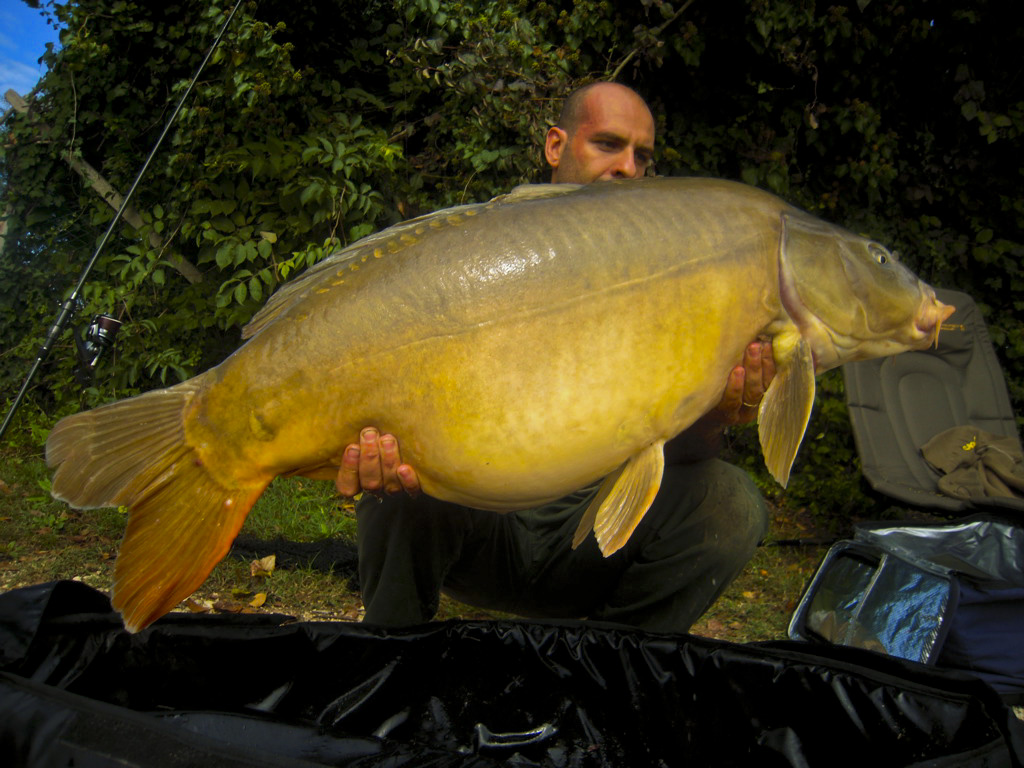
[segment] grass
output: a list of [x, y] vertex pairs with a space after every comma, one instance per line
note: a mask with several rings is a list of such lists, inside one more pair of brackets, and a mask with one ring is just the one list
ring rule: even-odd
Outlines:
[[[57, 579], [76, 579], [103, 591], [108, 588], [126, 515], [117, 509], [76, 511], [49, 497], [49, 474], [40, 456], [32, 451], [0, 449], [0, 591]], [[751, 563], [692, 630], [694, 634], [739, 642], [785, 638], [789, 617], [827, 546], [772, 546], [773, 541], [818, 535], [807, 514], [776, 509], [768, 545], [759, 548]], [[326, 571], [307, 564], [275, 568], [271, 574], [254, 575], [250, 560], [230, 556], [220, 563], [182, 610], [285, 613], [306, 620], [359, 620], [362, 604], [346, 573]], [[296, 478], [277, 479], [257, 503], [242, 529], [242, 536], [263, 540], [284, 539], [297, 542], [335, 541], [354, 546], [355, 512], [333, 493], [332, 484]], [[438, 618], [495, 618], [503, 616], [443, 598]]]

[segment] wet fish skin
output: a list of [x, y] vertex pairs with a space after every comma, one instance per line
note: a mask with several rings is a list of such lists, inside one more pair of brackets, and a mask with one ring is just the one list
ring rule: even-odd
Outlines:
[[952, 311], [882, 246], [811, 217], [773, 196], [742, 184], [706, 179], [651, 179], [590, 185], [544, 185], [522, 188], [488, 203], [447, 209], [378, 233], [326, 260], [277, 292], [243, 333], [248, 341], [220, 365], [182, 384], [66, 418], [55, 427], [46, 445], [55, 495], [80, 508], [125, 504], [132, 510], [115, 572], [114, 603], [132, 631], [149, 624], [197, 588], [225, 553], [255, 500], [274, 477], [284, 473], [333, 478], [343, 450], [367, 423], [396, 434], [429, 495], [500, 512], [539, 505], [606, 476], [602, 493], [578, 531], [577, 542], [593, 528], [606, 556], [623, 546], [661, 484], [662, 445], [718, 403], [729, 372], [755, 337], [773, 338], [778, 373], [758, 413], [768, 469], [785, 484], [813, 403], [814, 375], [841, 362], [926, 346], [935, 339], [940, 321]]

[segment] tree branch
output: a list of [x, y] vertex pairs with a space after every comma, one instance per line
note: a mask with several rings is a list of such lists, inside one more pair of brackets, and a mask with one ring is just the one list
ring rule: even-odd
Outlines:
[[[87, 162], [68, 153], [64, 159], [73, 170], [86, 180], [96, 193], [116, 211], [120, 209], [124, 199], [101, 174]], [[168, 257], [168, 261], [190, 283], [202, 282], [202, 275], [195, 265], [180, 255], [174, 254]], [[129, 206], [124, 209], [122, 216], [127, 223], [138, 231], [145, 225], [140, 214], [134, 207]], [[6, 99], [13, 109], [20, 113], [27, 113], [27, 104], [14, 90], [8, 90], [5, 94]], [[159, 250], [165, 247], [157, 232], [149, 231], [149, 242], [152, 248]]]
[[[695, 0], [687, 0], [677, 12], [652, 32], [653, 37], [659, 35], [680, 16], [682, 15]], [[628, 53], [611, 74], [608, 79], [613, 82], [616, 81], [621, 72], [629, 61], [639, 52], [640, 48], [638, 45]]]

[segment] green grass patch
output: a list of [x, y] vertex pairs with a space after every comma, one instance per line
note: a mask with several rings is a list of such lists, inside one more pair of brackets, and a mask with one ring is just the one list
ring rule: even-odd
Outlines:
[[292, 541], [316, 541], [340, 536], [355, 539], [356, 531], [354, 511], [351, 504], [338, 496], [332, 483], [297, 477], [279, 477], [274, 480], [254, 506], [243, 527], [242, 532], [262, 539], [284, 538]]
[[759, 548], [746, 568], [691, 630], [695, 634], [738, 642], [746, 642], [785, 639], [792, 613], [826, 550], [827, 546], [774, 546], [769, 543]]

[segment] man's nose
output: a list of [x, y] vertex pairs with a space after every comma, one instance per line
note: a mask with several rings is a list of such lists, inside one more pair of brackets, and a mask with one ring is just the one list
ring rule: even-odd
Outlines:
[[632, 148], [628, 148], [620, 152], [616, 158], [611, 170], [613, 178], [635, 178], [637, 175], [637, 168]]

